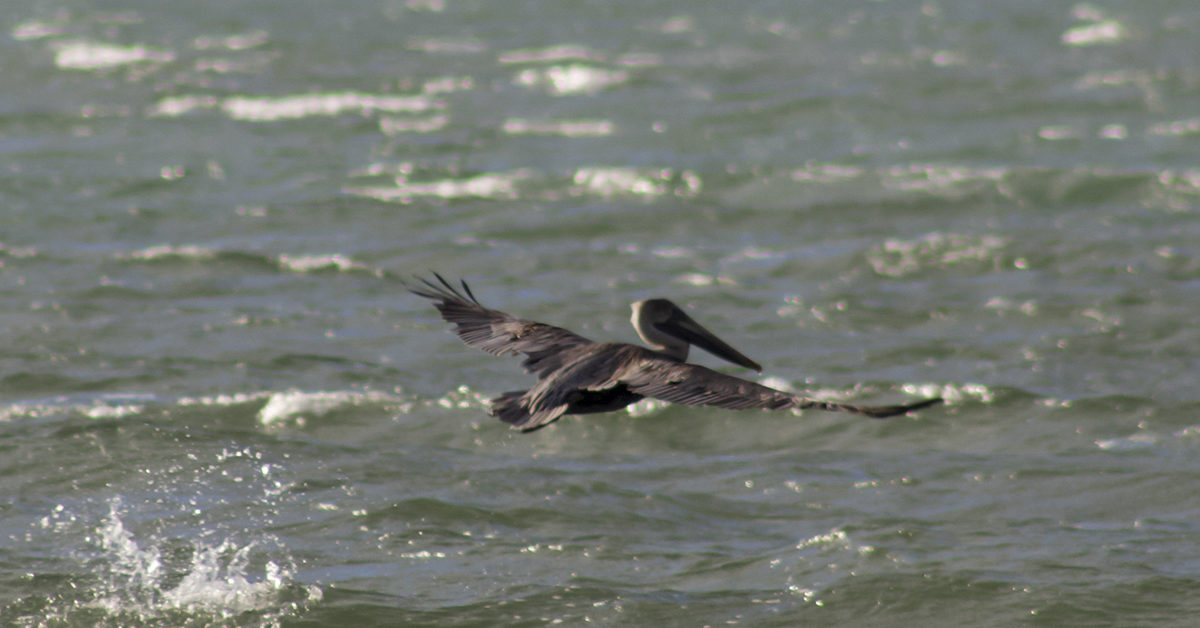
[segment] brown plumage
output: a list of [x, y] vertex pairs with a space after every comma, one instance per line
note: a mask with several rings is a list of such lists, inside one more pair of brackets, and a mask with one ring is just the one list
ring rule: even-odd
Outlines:
[[734, 363], [761, 371], [760, 366], [713, 335], [666, 299], [650, 299], [633, 304], [633, 323], [639, 335], [651, 348], [623, 343], [597, 343], [562, 328], [521, 319], [481, 305], [464, 280], [460, 290], [435, 273], [436, 282], [418, 277], [420, 284], [407, 286], [413, 294], [432, 300], [445, 321], [456, 324], [454, 331], [468, 345], [495, 355], [526, 355], [522, 367], [539, 378], [530, 390], [506, 392], [491, 401], [491, 414], [525, 432], [542, 428], [564, 415], [614, 411], [647, 397], [690, 406], [711, 406], [732, 409], [815, 409], [846, 412], [877, 418], [895, 416], [942, 402], [938, 397], [905, 404], [882, 406], [862, 406], [816, 400], [767, 387], [684, 361], [692, 343]]

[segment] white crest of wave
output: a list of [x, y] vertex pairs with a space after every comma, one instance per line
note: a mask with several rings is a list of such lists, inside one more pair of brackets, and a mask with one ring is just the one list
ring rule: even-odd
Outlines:
[[171, 62], [175, 57], [173, 52], [156, 50], [139, 45], [135, 46], [121, 46], [84, 41], [71, 41], [59, 45], [55, 55], [55, 65], [61, 69], [84, 70], [102, 70], [146, 61], [155, 62]]
[[418, 113], [440, 106], [425, 96], [409, 96], [377, 95], [354, 92], [318, 93], [271, 97], [229, 97], [221, 103], [221, 110], [232, 119], [261, 122], [304, 118], [314, 116], [333, 116], [349, 113], [368, 115], [378, 112], [397, 113], [401, 112]]
[[395, 187], [374, 187], [344, 188], [346, 193], [373, 198], [384, 201], [397, 201], [406, 204], [416, 197], [436, 197], [445, 199], [480, 198], [517, 199], [520, 184], [534, 175], [531, 170], [521, 169], [509, 172], [487, 173], [471, 177], [454, 179], [450, 178], [426, 182], [410, 183], [403, 177], [399, 177]]
[[600, 119], [540, 121], [517, 118], [509, 118], [502, 125], [503, 132], [510, 135], [560, 135], [571, 138], [582, 137], [601, 137], [611, 135], [614, 129], [614, 125], [611, 121]]
[[63, 33], [65, 29], [61, 24], [55, 23], [32, 20], [33, 21], [24, 22], [13, 28], [9, 35], [15, 40], [22, 41], [39, 39], [59, 35]]
[[40, 418], [78, 414], [94, 419], [116, 419], [138, 414], [144, 411], [145, 403], [132, 403], [136, 401], [152, 401], [156, 398], [152, 395], [111, 393], [96, 398], [76, 401], [61, 397], [50, 399], [21, 402], [0, 406], [0, 423], [20, 418]]
[[657, 197], [666, 193], [667, 185], [673, 174], [669, 169], [653, 172], [643, 172], [633, 168], [621, 167], [585, 167], [577, 170], [573, 179], [579, 193], [591, 194], [606, 198], [624, 194], [647, 197]]
[[278, 264], [284, 269], [299, 272], [310, 272], [324, 270], [331, 270], [344, 271], [368, 268], [365, 264], [355, 261], [349, 257], [341, 254], [297, 255], [285, 255], [278, 257]]
[[612, 86], [627, 82], [630, 74], [623, 70], [611, 70], [580, 64], [554, 66], [544, 69], [526, 69], [517, 74], [514, 80], [516, 84], [527, 87], [538, 87], [547, 89], [552, 95], [588, 94], [595, 93]]
[[296, 390], [272, 393], [269, 400], [258, 413], [258, 421], [265, 426], [274, 425], [304, 415], [322, 416], [342, 407], [361, 405], [365, 403], [376, 403], [395, 402], [399, 399], [392, 395], [374, 391], [361, 392], [357, 391], [307, 392]]
[[182, 95], [178, 96], [169, 96], [162, 99], [147, 109], [146, 113], [150, 117], [180, 117], [197, 109], [215, 109], [219, 104], [217, 97], [210, 95]]
[[383, 134], [391, 136], [403, 133], [429, 133], [441, 130], [449, 124], [450, 120], [449, 116], [445, 114], [437, 114], [428, 117], [413, 119], [386, 117], [380, 119], [380, 129]]
[[216, 257], [217, 251], [210, 248], [198, 245], [181, 245], [159, 244], [125, 254], [118, 255], [119, 258], [146, 261], [173, 258], [197, 260], [208, 260]]
[[524, 49], [501, 53], [498, 60], [501, 64], [544, 63], [572, 61], [605, 61], [605, 56], [601, 53], [579, 45], [566, 44], [537, 49]]
[[1061, 43], [1068, 46], [1086, 46], [1117, 43], [1128, 38], [1130, 31], [1121, 22], [1111, 19], [1106, 19], [1071, 28], [1061, 34]]

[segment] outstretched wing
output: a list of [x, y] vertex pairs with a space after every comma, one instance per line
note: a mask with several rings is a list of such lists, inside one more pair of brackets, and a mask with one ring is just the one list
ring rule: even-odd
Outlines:
[[940, 403], [942, 398], [932, 398], [906, 404], [883, 406], [865, 406], [816, 400], [781, 391], [712, 370], [702, 366], [657, 358], [639, 360], [617, 374], [615, 379], [626, 386], [633, 393], [674, 403], [693, 406], [711, 406], [732, 409], [815, 409], [853, 413], [874, 418], [887, 418]]
[[497, 356], [523, 354], [528, 356], [522, 365], [529, 372], [536, 373], [540, 377], [560, 367], [562, 353], [565, 349], [593, 342], [563, 328], [517, 318], [506, 313], [481, 306], [465, 281], [460, 281], [462, 292], [438, 274], [434, 273], [437, 283], [425, 278], [416, 277], [421, 285], [414, 286], [404, 283], [410, 292], [433, 301], [443, 319], [456, 325], [454, 331], [467, 345]]

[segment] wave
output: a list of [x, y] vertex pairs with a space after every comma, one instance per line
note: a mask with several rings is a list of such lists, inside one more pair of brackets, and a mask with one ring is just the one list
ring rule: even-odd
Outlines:
[[171, 51], [147, 47], [142, 45], [126, 46], [79, 40], [80, 41], [56, 42], [55, 65], [61, 69], [74, 70], [102, 70], [143, 63], [164, 64], [175, 60], [175, 53]]
[[[504, 172], [482, 173], [464, 177], [454, 177], [421, 181], [413, 180], [406, 175], [397, 175], [395, 184], [386, 186], [348, 186], [343, 188], [343, 193], [388, 202], [408, 204], [420, 198], [439, 198], [445, 200], [480, 199], [501, 200], [529, 199], [554, 200], [566, 197], [593, 197], [606, 200], [621, 199], [639, 199], [650, 201], [666, 196], [689, 198], [697, 196], [702, 188], [700, 176], [690, 170], [679, 171], [669, 168], [645, 168], [589, 166], [579, 168], [566, 177], [550, 175], [526, 168]], [[388, 169], [381, 165], [365, 169], [361, 176], [376, 176]], [[560, 126], [558, 132], [565, 132]]]
[[154, 118], [175, 118], [203, 111], [216, 111], [233, 120], [256, 123], [299, 120], [308, 118], [353, 115], [368, 117], [380, 114], [415, 114], [443, 110], [447, 105], [429, 96], [452, 89], [465, 89], [460, 81], [448, 87], [445, 80], [435, 83], [430, 83], [422, 94], [375, 94], [352, 91], [265, 96], [238, 95], [221, 97], [210, 94], [181, 94], [164, 97], [145, 110], [145, 115]]
[[336, 253], [306, 254], [282, 254], [274, 255], [222, 249], [194, 244], [184, 245], [160, 244], [133, 251], [115, 254], [117, 260], [132, 263], [142, 263], [156, 265], [210, 263], [221, 263], [298, 273], [333, 272], [366, 272], [381, 275], [381, 270], [373, 268], [344, 254]]

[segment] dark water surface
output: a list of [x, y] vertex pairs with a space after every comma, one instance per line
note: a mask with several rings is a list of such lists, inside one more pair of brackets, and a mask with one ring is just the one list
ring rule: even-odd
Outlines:
[[[431, 0], [325, 3], [16, 0], [0, 15], [0, 332], [0, 624], [17, 626], [616, 625], [1044, 626], [1193, 625], [1200, 586], [1200, 359], [1200, 5], [1189, 1], [1112, 2], [560, 3]], [[629, 301], [668, 296], [766, 368], [758, 381], [831, 399], [880, 404], [942, 394], [948, 405], [884, 423], [825, 413], [741, 413], [643, 403], [617, 414], [567, 419], [530, 436], [487, 418], [485, 399], [530, 383], [514, 361], [464, 348], [425, 302], [404, 292], [398, 278], [431, 269], [470, 280], [484, 304], [604, 339], [631, 341]]]

